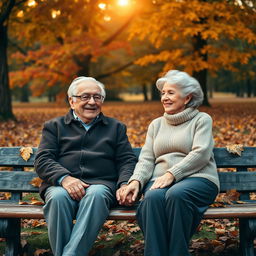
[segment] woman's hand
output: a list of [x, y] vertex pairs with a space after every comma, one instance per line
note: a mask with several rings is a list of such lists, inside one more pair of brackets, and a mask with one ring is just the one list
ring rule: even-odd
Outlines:
[[83, 197], [85, 194], [85, 189], [89, 187], [89, 184], [87, 184], [81, 181], [81, 180], [74, 177], [68, 176], [66, 176], [63, 180], [61, 184], [64, 189], [66, 189], [72, 199], [75, 200], [80, 201]]
[[123, 189], [123, 185], [117, 192], [116, 195], [117, 201], [118, 201], [120, 205], [125, 205], [129, 206], [133, 204], [136, 200], [137, 199], [140, 188], [140, 182], [136, 180], [134, 180], [130, 182], [128, 186], [127, 184]]
[[169, 173], [171, 172], [166, 172], [165, 174], [157, 178], [154, 182], [150, 189], [151, 190], [153, 189], [164, 188], [172, 184], [175, 178], [174, 178], [173, 174]]

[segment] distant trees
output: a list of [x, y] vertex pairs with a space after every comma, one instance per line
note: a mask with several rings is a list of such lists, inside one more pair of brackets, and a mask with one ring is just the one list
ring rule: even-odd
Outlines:
[[[146, 98], [147, 94], [145, 89], [154, 83], [160, 73], [172, 69], [179, 69], [187, 71], [196, 77], [201, 84], [206, 97], [204, 104], [208, 104], [207, 91], [207, 76], [213, 75], [222, 70], [229, 70], [237, 73], [239, 79], [246, 80], [249, 95], [251, 84], [255, 75], [256, 12], [255, 1], [245, 0], [139, 0], [132, 1], [129, 7], [122, 9], [116, 5], [116, 1], [90, 0], [1, 0], [0, 5], [0, 114], [2, 119], [13, 118], [11, 107], [10, 86], [25, 88], [16, 93], [25, 99], [28, 95], [28, 90], [32, 91], [33, 95], [41, 95], [46, 92], [50, 100], [55, 100], [56, 94], [60, 94], [75, 76], [84, 75], [90, 75], [108, 82], [110, 76], [116, 75], [111, 81], [114, 87], [118, 88], [123, 84], [131, 84], [140, 85]], [[9, 52], [11, 68], [9, 85], [7, 58], [7, 45], [9, 45]], [[130, 36], [126, 33], [129, 27]]]
[[[156, 0], [147, 5], [148, 8], [144, 15], [139, 17], [136, 24], [131, 31], [131, 35], [142, 40], [149, 40], [158, 49], [158, 53], [150, 54], [141, 57], [136, 63], [143, 66], [153, 63], [160, 62], [164, 63], [163, 72], [172, 69], [182, 69], [192, 74], [199, 80], [205, 94], [205, 99], [204, 104], [208, 106], [207, 91], [207, 73], [211, 71], [212, 75], [221, 69], [226, 69], [235, 72], [239, 70], [238, 66], [244, 65], [248, 65], [252, 59], [256, 54], [255, 49], [249, 46], [256, 44], [256, 10], [255, 1], [219, 0], [188, 0], [178, 1], [174, 0], [166, 1]], [[251, 75], [255, 75], [255, 71]]]

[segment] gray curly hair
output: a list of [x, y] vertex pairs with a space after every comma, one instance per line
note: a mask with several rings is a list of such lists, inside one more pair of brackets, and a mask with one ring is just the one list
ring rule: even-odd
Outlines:
[[188, 104], [187, 103], [186, 107], [192, 107], [196, 108], [200, 106], [202, 104], [204, 97], [204, 95], [200, 85], [198, 81], [194, 78], [185, 72], [176, 70], [169, 70], [163, 77], [159, 78], [156, 82], [156, 86], [160, 92], [162, 89], [165, 83], [177, 85], [180, 89], [183, 97], [185, 97], [191, 93], [192, 97]]

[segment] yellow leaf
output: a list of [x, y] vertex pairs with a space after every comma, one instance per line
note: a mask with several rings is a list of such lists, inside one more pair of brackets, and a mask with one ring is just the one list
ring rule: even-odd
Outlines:
[[244, 152], [243, 145], [241, 144], [234, 144], [226, 146], [227, 149], [229, 153], [237, 154], [237, 155], [241, 156], [242, 152], [243, 150]]
[[33, 151], [32, 147], [21, 147], [20, 150], [20, 154], [22, 158], [26, 161], [28, 161], [31, 155], [32, 153], [33, 155]]

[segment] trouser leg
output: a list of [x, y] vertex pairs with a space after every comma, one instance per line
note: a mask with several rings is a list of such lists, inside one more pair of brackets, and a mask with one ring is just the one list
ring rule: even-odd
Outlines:
[[75, 217], [76, 211], [78, 204], [77, 202], [71, 199], [71, 198], [65, 189], [59, 186], [53, 186], [48, 188], [45, 194], [46, 202], [44, 209], [44, 215], [47, 223], [48, 229], [48, 235], [51, 247], [53, 252], [55, 256], [61, 256], [63, 251], [64, 246], [67, 244], [70, 239], [71, 234], [73, 226], [73, 220]]
[[99, 232], [106, 219], [109, 214], [109, 209], [111, 205], [115, 202], [115, 198], [110, 189], [103, 185], [90, 185], [90, 187], [86, 189], [86, 194], [83, 198], [79, 203], [79, 205], [76, 217], [76, 222], [73, 228], [71, 235], [70, 240], [64, 248], [62, 256], [87, 256], [93, 244], [96, 239]]
[[165, 197], [166, 199], [166, 206], [167, 224], [169, 232], [168, 236], [169, 238], [169, 256], [189, 256], [189, 242], [203, 216], [203, 214], [211, 203], [213, 202], [218, 192], [216, 185], [206, 179], [202, 178], [187, 178], [175, 184], [167, 190]]
[[168, 254], [167, 224], [167, 220], [165, 212], [165, 193], [167, 189], [147, 190], [152, 186], [152, 182], [147, 185], [146, 190], [143, 201], [140, 204], [137, 211], [137, 217], [138, 223], [144, 235], [145, 240], [144, 255], [147, 256], [167, 256]]

